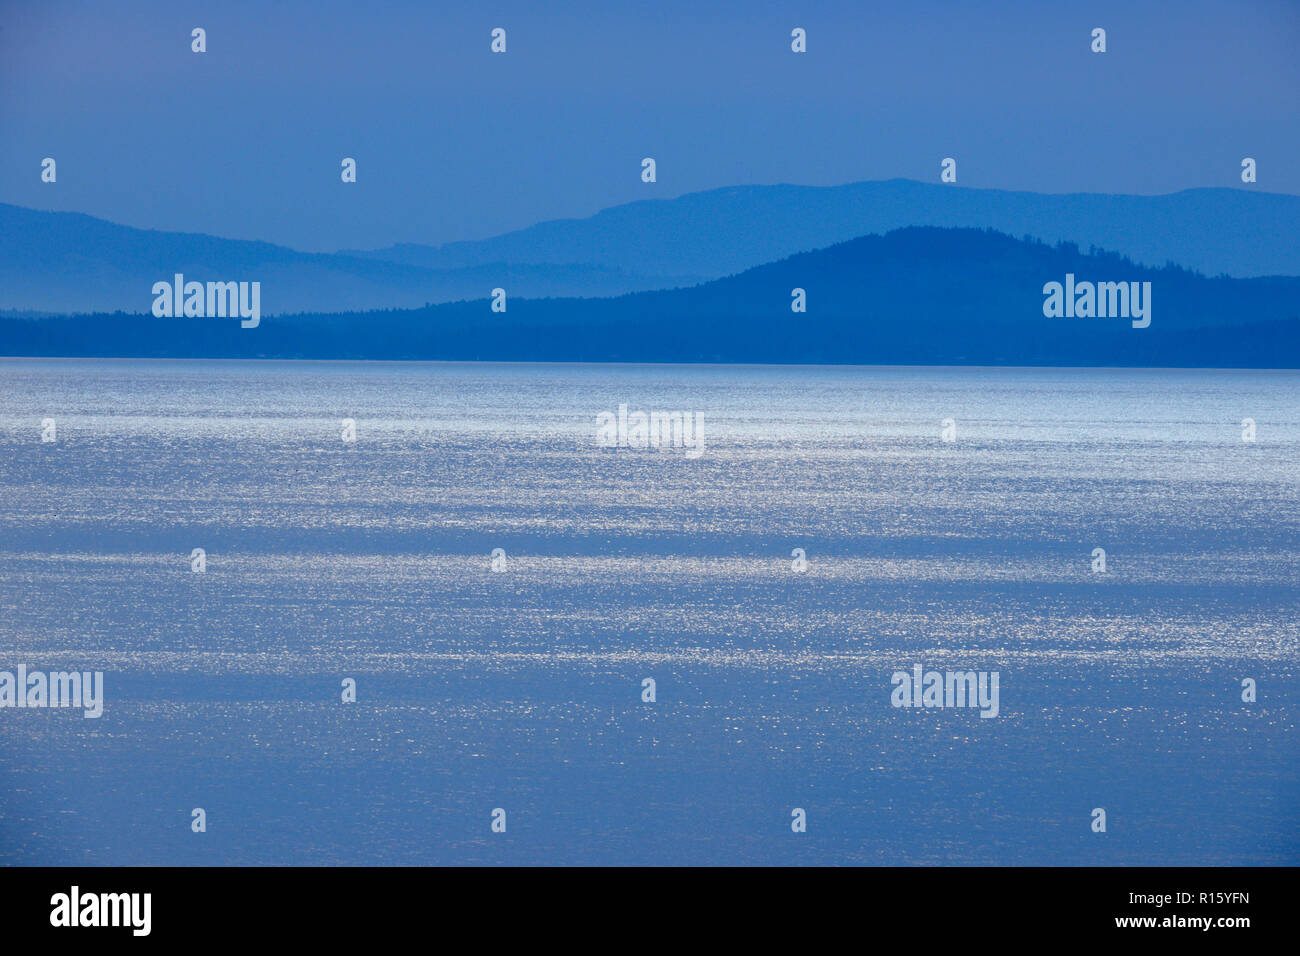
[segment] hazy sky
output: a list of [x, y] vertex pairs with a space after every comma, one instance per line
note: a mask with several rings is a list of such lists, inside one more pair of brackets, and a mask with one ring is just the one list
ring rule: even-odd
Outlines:
[[[959, 185], [1045, 191], [1166, 192], [1206, 185], [1239, 186], [1241, 157], [1257, 159], [1260, 191], [1300, 193], [1300, 2], [933, 3], [591, 2], [332, 2], [328, 0], [166, 0], [122, 3], [0, 0], [0, 202], [86, 213], [140, 227], [203, 232], [321, 250], [483, 237], [551, 218], [585, 216], [613, 204], [744, 183], [828, 184], [897, 177], [937, 180], [942, 157], [958, 158]], [[358, 160], [358, 183], [341, 184], [338, 165], [345, 155]], [[50, 155], [58, 162], [58, 183], [40, 183], [40, 161]], [[490, 30], [507, 29], [508, 53], [490, 53]], [[790, 52], [790, 30], [807, 29], [808, 53]], [[657, 159], [658, 183], [640, 182], [640, 160]], [[1105, 27], [1109, 52], [1090, 53], [1090, 32]], [[190, 30], [207, 30], [208, 53], [191, 53]]]

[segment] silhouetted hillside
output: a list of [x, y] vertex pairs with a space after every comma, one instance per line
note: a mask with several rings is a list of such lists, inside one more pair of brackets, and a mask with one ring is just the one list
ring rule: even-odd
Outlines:
[[[424, 268], [459, 268], [486, 263], [599, 265], [641, 275], [722, 277], [799, 252], [822, 248], [857, 237], [916, 226], [992, 228], [1013, 235], [1104, 247], [1153, 267], [1172, 262], [1197, 271], [1238, 276], [1300, 275], [1300, 197], [1238, 188], [1193, 189], [1165, 195], [1051, 194], [975, 188], [900, 179], [825, 187], [786, 185], [739, 186], [615, 206], [588, 218], [550, 221], [490, 239], [432, 247], [409, 244], [354, 254]], [[658, 289], [676, 284], [664, 280]]]
[[507, 287], [517, 296], [602, 296], [687, 286], [858, 237], [913, 226], [994, 228], [1010, 234], [1105, 247], [1151, 267], [1171, 262], [1206, 273], [1245, 276], [1300, 274], [1300, 197], [1236, 189], [1198, 189], [1163, 196], [1051, 195], [894, 180], [832, 187], [743, 186], [616, 206], [583, 220], [556, 220], [486, 240], [433, 247], [406, 245], [366, 253], [310, 254], [267, 243], [130, 228], [79, 214], [46, 212], [0, 204], [0, 310], [76, 311], [148, 310], [152, 284], [179, 272], [199, 281], [260, 281], [264, 313], [414, 307], [488, 295], [493, 287]]
[[[7, 354], [58, 355], [691, 362], [1297, 367], [1300, 363], [1300, 278], [1214, 279], [1174, 267], [1147, 269], [1115, 254], [1018, 239], [990, 231], [913, 228], [845, 242], [687, 289], [632, 294], [610, 299], [508, 299], [506, 312], [493, 312], [486, 298], [415, 310], [264, 317], [259, 328], [246, 330], [230, 319], [158, 319], [125, 314], [0, 320], [0, 338]], [[1133, 328], [1129, 318], [1045, 318], [1043, 284], [1065, 281], [1068, 272], [1080, 282], [1150, 282], [1150, 323], [1148, 328]], [[794, 288], [806, 290], [807, 313], [790, 311]]]
[[647, 277], [606, 265], [508, 263], [490, 260], [454, 268], [438, 269], [338, 254], [308, 254], [268, 243], [226, 239], [206, 235], [135, 229], [80, 214], [37, 211], [0, 203], [0, 309], [50, 311], [147, 310], [152, 300], [150, 289], [155, 281], [169, 281], [176, 271], [201, 281], [261, 281], [265, 314], [313, 309], [364, 309], [408, 307], [487, 294], [494, 287], [507, 285], [529, 295], [611, 295], [639, 289], [655, 289], [700, 281], [702, 273]]

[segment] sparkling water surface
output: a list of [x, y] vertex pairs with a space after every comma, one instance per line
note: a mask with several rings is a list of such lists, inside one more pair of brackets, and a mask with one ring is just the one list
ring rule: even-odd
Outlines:
[[[76, 710], [0, 709], [0, 862], [28, 864], [641, 863], [1300, 864], [1300, 753], [1295, 724], [1300, 655], [1300, 372], [48, 360], [0, 360], [0, 669], [104, 670], [107, 702], [97, 721]], [[1000, 711], [892, 708], [892, 673], [924, 667], [1000, 672]], [[618, 408], [703, 414], [704, 453], [600, 448], [595, 417]], [[358, 702], [340, 702], [342, 678], [356, 678]], [[190, 832], [192, 808], [207, 810], [207, 833]], [[1090, 831], [1092, 808], [1107, 809], [1107, 833]], [[190, 573], [190, 552], [206, 549], [207, 573]], [[807, 833], [791, 832], [792, 808], [807, 810]], [[507, 833], [490, 832], [495, 807], [507, 809]], [[58, 441], [41, 443], [43, 418], [56, 419]], [[1242, 702], [1242, 678], [1258, 681], [1258, 701]], [[1093, 548], [1106, 548], [1107, 573], [1092, 573]], [[657, 680], [657, 702], [640, 701], [644, 677]], [[806, 549], [808, 571], [792, 571], [792, 549]], [[356, 419], [356, 443], [340, 440], [344, 418]], [[490, 571], [491, 550], [506, 551], [506, 572]], [[1242, 442], [1242, 419], [1257, 422], [1257, 442]], [[944, 418], [956, 421], [956, 442], [939, 439]]]

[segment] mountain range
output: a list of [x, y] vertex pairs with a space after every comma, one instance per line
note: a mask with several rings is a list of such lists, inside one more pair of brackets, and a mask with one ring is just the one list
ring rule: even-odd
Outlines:
[[1300, 274], [1300, 197], [1226, 188], [1198, 189], [1158, 196], [1080, 194], [1056, 195], [981, 189], [903, 180], [822, 187], [781, 185], [736, 187], [619, 205], [590, 217], [547, 222], [493, 238], [435, 246], [406, 245], [326, 254], [305, 253], [268, 243], [133, 228], [75, 213], [38, 211], [0, 203], [0, 309], [54, 312], [147, 311], [152, 284], [178, 272], [203, 281], [261, 281], [264, 314], [406, 308], [485, 297], [498, 286], [514, 297], [608, 297], [633, 292], [687, 287], [855, 238], [915, 226], [991, 228], [1011, 235], [1104, 248], [1152, 268], [1171, 262], [1198, 272], [1246, 277]]
[[[911, 227], [831, 244], [690, 287], [633, 293], [600, 299], [507, 297], [505, 311], [494, 311], [487, 297], [410, 309], [308, 313], [264, 317], [254, 330], [229, 319], [162, 318], [122, 312], [58, 317], [0, 319], [0, 344], [5, 354], [121, 356], [886, 364], [1066, 365], [1280, 368], [1300, 368], [1300, 276], [1211, 277], [1174, 265], [1155, 267], [1114, 252], [1012, 236], [989, 229]], [[1046, 287], [1051, 283], [1138, 283], [1151, 323], [1140, 329], [1127, 317], [1088, 318], [1045, 315]], [[806, 312], [792, 310], [801, 289]]]
[[1223, 188], [1193, 189], [1165, 195], [1050, 194], [982, 189], [898, 179], [827, 187], [784, 185], [739, 186], [690, 194], [668, 200], [647, 200], [613, 207], [588, 218], [550, 221], [491, 239], [438, 246], [399, 245], [376, 251], [356, 251], [355, 256], [433, 269], [455, 269], [488, 262], [595, 264], [648, 276], [700, 275], [716, 278], [788, 256], [870, 234], [881, 234], [908, 226], [991, 228], [1008, 234], [1106, 248], [1153, 267], [1172, 262], [1195, 271], [1238, 276], [1300, 274], [1300, 197]]

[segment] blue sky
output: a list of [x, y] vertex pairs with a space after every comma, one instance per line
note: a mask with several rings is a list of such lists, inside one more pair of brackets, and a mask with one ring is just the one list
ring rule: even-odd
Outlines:
[[[1241, 157], [1257, 158], [1261, 191], [1300, 192], [1300, 3], [709, 3], [541, 3], [137, 2], [125, 6], [52, 0], [36, 5], [0, 0], [0, 200], [37, 208], [75, 210], [142, 227], [203, 232], [325, 250], [483, 237], [550, 218], [584, 216], [613, 204], [744, 183], [828, 184], [895, 177], [937, 180], [941, 158], [957, 157], [960, 185], [1045, 191], [1166, 192], [1197, 186], [1238, 186]], [[359, 160], [359, 183], [345, 187], [337, 174], [344, 155]], [[58, 183], [41, 184], [38, 165], [45, 155], [58, 160]], [[1089, 52], [1089, 33], [1097, 25], [1108, 30], [1108, 53]], [[808, 54], [789, 52], [792, 27], [808, 29]], [[489, 53], [491, 28], [508, 30], [508, 53]], [[643, 156], [658, 160], [658, 183], [639, 181]], [[207, 29], [208, 53], [190, 52], [190, 29]]]

